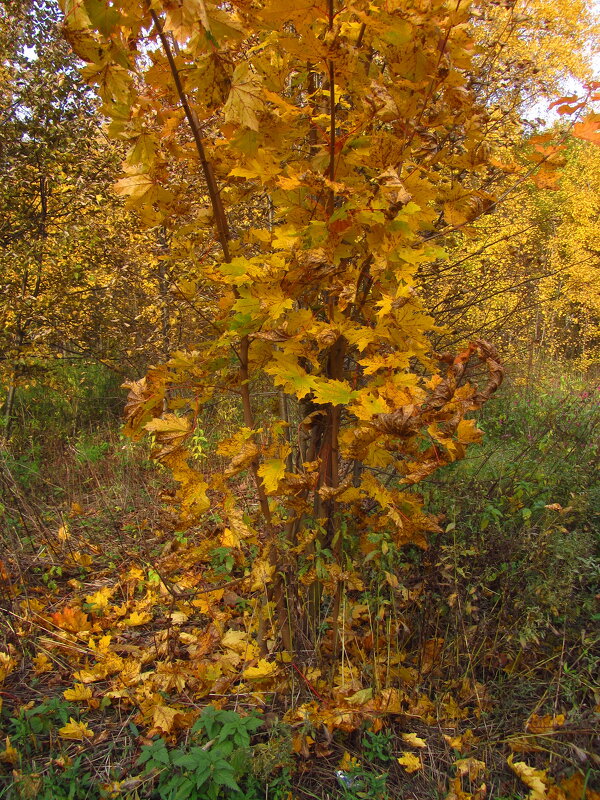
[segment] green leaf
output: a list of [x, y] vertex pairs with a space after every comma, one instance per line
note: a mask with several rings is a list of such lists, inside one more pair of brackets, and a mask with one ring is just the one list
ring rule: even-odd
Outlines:
[[120, 13], [103, 0], [84, 0], [84, 7], [92, 24], [99, 32], [105, 36], [109, 36], [122, 18]]
[[241, 791], [238, 785], [230, 772], [214, 772], [213, 778], [215, 782], [219, 785], [226, 786], [231, 789], [238, 792]]

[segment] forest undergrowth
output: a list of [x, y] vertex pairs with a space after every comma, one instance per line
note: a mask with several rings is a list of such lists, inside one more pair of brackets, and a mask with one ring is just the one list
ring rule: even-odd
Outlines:
[[[463, 461], [445, 467], [419, 486], [428, 510], [436, 514], [442, 533], [431, 535], [428, 549], [390, 547], [381, 559], [366, 559], [366, 584], [350, 592], [341, 613], [341, 672], [333, 676], [308, 657], [265, 659], [252, 636], [252, 587], [246, 579], [249, 566], [231, 555], [230, 532], [216, 512], [201, 526], [182, 533], [166, 502], [173, 490], [172, 479], [149, 459], [146, 447], [122, 438], [118, 419], [121, 400], [115, 380], [87, 371], [76, 379], [66, 370], [60, 379], [76, 387], [68, 406], [50, 395], [24, 399], [19, 435], [1, 462], [2, 519], [0, 681], [0, 797], [82, 800], [86, 798], [299, 798], [514, 798], [580, 800], [600, 797], [599, 720], [600, 481], [599, 476], [600, 387], [571, 380], [508, 381], [477, 422], [487, 435]], [[214, 428], [232, 423], [215, 413], [196, 440], [196, 457], [219, 469], [211, 444]], [[330, 607], [324, 609], [321, 634], [325, 653], [332, 624]], [[252, 501], [252, 486], [242, 474], [237, 491]]]

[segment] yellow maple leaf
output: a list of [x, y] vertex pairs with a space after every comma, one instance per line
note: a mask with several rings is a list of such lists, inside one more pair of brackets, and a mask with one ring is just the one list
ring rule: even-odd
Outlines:
[[549, 715], [539, 716], [535, 714], [532, 714], [527, 723], [526, 730], [531, 733], [538, 734], [543, 734], [551, 731], [565, 724], [565, 717], [563, 714], [555, 715]]
[[423, 739], [419, 737], [414, 733], [403, 733], [402, 738], [406, 743], [418, 748], [427, 748], [427, 743]]
[[475, 421], [471, 419], [462, 419], [458, 424], [456, 432], [458, 441], [463, 444], [480, 443], [483, 437], [483, 432], [477, 428]]
[[251, 577], [252, 580], [251, 591], [254, 591], [262, 589], [271, 581], [271, 578], [275, 570], [275, 565], [271, 564], [267, 558], [260, 558], [253, 561]]
[[103, 610], [108, 607], [110, 598], [114, 591], [109, 587], [104, 587], [93, 594], [85, 596], [85, 602], [94, 607], [94, 610]]
[[524, 762], [513, 762], [513, 754], [507, 759], [507, 763], [524, 784], [530, 788], [531, 790], [528, 796], [529, 800], [545, 800], [547, 796], [547, 782], [546, 771], [536, 769], [528, 765]]
[[78, 565], [82, 567], [89, 567], [93, 562], [93, 558], [88, 554], [77, 551], [72, 554], [72, 561]]
[[79, 609], [71, 607], [66, 607], [60, 611], [56, 612], [51, 615], [52, 622], [59, 628], [74, 633], [78, 633], [90, 630], [91, 625], [87, 615]]
[[40, 653], [33, 658], [34, 670], [35, 674], [40, 674], [52, 671], [53, 667], [52, 662], [45, 653]]
[[398, 763], [409, 773], [412, 773], [422, 769], [422, 764], [420, 758], [414, 754], [407, 751], [404, 751], [402, 756], [397, 758]]
[[139, 201], [143, 199], [149, 200], [155, 193], [155, 185], [151, 177], [145, 173], [134, 173], [119, 180], [114, 184], [113, 188], [116, 194], [127, 196], [133, 201]]
[[454, 762], [458, 775], [464, 776], [468, 776], [469, 780], [473, 781], [477, 779], [479, 775], [486, 771], [486, 767], [485, 763], [474, 758], [462, 758], [464, 759], [459, 759]]
[[352, 705], [363, 705], [372, 699], [373, 695], [373, 691], [372, 687], [370, 687], [365, 689], [359, 690], [352, 695], [347, 698], [347, 702]]
[[258, 474], [262, 479], [266, 491], [271, 494], [277, 491], [280, 480], [285, 476], [285, 460], [278, 458], [271, 458], [264, 461], [258, 469]]
[[164, 705], [157, 705], [154, 709], [152, 718], [153, 726], [164, 733], [170, 733], [175, 725], [178, 716], [182, 715], [181, 710]]
[[2, 683], [11, 672], [15, 669], [16, 665], [16, 660], [11, 656], [6, 653], [0, 652], [0, 683]]
[[10, 739], [7, 735], [5, 742], [5, 749], [2, 751], [0, 751], [0, 761], [12, 764], [15, 768], [17, 766], [19, 759], [19, 754], [18, 752], [11, 743]]
[[244, 631], [239, 631], [230, 629], [226, 631], [221, 640], [221, 644], [225, 647], [240, 653], [244, 652], [248, 645], [247, 633]]
[[129, 627], [133, 627], [143, 625], [147, 623], [152, 620], [152, 615], [148, 612], [145, 611], [141, 612], [133, 611], [128, 618], [124, 620], [123, 624]]
[[270, 662], [263, 658], [264, 659], [259, 659], [258, 663], [254, 666], [246, 668], [243, 673], [243, 677], [250, 680], [262, 680], [271, 677], [276, 672], [278, 667], [276, 663]]
[[78, 721], [71, 717], [70, 717], [68, 723], [58, 730], [60, 736], [65, 739], [80, 741], [93, 738], [95, 734], [84, 722]]
[[234, 122], [258, 132], [259, 126], [257, 112], [265, 106], [261, 96], [260, 78], [252, 72], [248, 63], [242, 62], [236, 66], [232, 79], [229, 96], [223, 108], [226, 122]]
[[69, 531], [67, 525], [61, 525], [57, 532], [57, 538], [62, 542], [66, 541], [70, 537]]
[[66, 700], [77, 701], [86, 701], [92, 698], [92, 692], [91, 688], [87, 687], [82, 683], [76, 683], [72, 689], [68, 689], [63, 692], [63, 695]]

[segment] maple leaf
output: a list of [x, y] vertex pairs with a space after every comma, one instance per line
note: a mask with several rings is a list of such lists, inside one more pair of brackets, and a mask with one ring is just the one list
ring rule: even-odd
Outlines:
[[20, 759], [19, 753], [16, 748], [12, 744], [10, 738], [7, 736], [5, 740], [5, 749], [2, 751], [0, 751], [0, 762], [11, 763], [15, 768], [18, 764]]
[[459, 423], [456, 430], [456, 437], [461, 444], [480, 443], [483, 437], [483, 432], [477, 428], [475, 421], [471, 419], [462, 419]]
[[528, 796], [529, 800], [546, 800], [548, 783], [546, 771], [542, 770], [538, 770], [528, 765], [524, 762], [513, 762], [513, 754], [507, 760], [508, 764], [515, 773], [531, 791]]
[[75, 701], [86, 701], [92, 698], [92, 690], [81, 683], [76, 683], [72, 689], [68, 689], [63, 692], [63, 695], [66, 700]]
[[62, 738], [71, 740], [80, 741], [94, 738], [95, 734], [83, 721], [76, 721], [73, 717], [69, 717], [69, 722], [59, 729], [58, 733]]
[[316, 402], [321, 403], [329, 403], [333, 405], [347, 405], [352, 400], [358, 396], [358, 392], [351, 387], [347, 381], [333, 380], [328, 380], [321, 378], [315, 378], [313, 381], [313, 392]]
[[0, 651], [0, 683], [4, 682], [10, 673], [13, 672], [16, 667], [17, 663], [13, 657], [6, 653]]
[[347, 702], [351, 705], [363, 705], [372, 699], [373, 695], [373, 689], [370, 687], [365, 689], [359, 690], [352, 695], [347, 698]]
[[117, 195], [123, 195], [129, 198], [133, 201], [149, 200], [155, 193], [155, 185], [151, 177], [146, 173], [136, 173], [121, 179], [115, 183], [114, 190]]
[[563, 714], [555, 715], [545, 715], [541, 717], [533, 713], [527, 722], [526, 729], [529, 733], [542, 734], [547, 733], [565, 724], [565, 717]]
[[575, 124], [572, 129], [572, 134], [578, 138], [589, 141], [600, 146], [600, 114], [590, 114], [586, 119]]
[[262, 479], [267, 493], [272, 494], [276, 492], [282, 479], [285, 475], [286, 464], [284, 460], [280, 458], [271, 458], [264, 461], [258, 469], [258, 474]]
[[248, 63], [243, 62], [236, 66], [233, 74], [229, 96], [223, 108], [224, 115], [227, 122], [234, 122], [247, 127], [258, 132], [259, 126], [257, 114], [264, 106], [261, 94], [260, 78], [252, 72]]
[[485, 763], [475, 758], [465, 758], [456, 760], [454, 763], [458, 774], [462, 776], [468, 776], [470, 781], [474, 781], [478, 778], [480, 774], [484, 773], [486, 769]]
[[153, 727], [165, 734], [170, 733], [174, 728], [176, 724], [183, 716], [182, 711], [165, 705], [156, 705], [153, 710], [152, 721]]
[[152, 620], [152, 613], [144, 611], [140, 612], [136, 611], [133, 611], [128, 618], [123, 621], [123, 624], [128, 627], [134, 627], [144, 625]]
[[423, 739], [419, 737], [414, 733], [403, 733], [402, 738], [406, 743], [418, 748], [427, 748], [427, 743]]
[[105, 610], [109, 605], [109, 600], [115, 590], [108, 587], [103, 587], [93, 594], [85, 597], [86, 603], [94, 607], [94, 610]]
[[410, 774], [422, 769], [423, 766], [420, 758], [414, 754], [408, 751], [404, 751], [402, 756], [397, 757], [397, 762]]
[[300, 399], [304, 398], [313, 389], [314, 383], [314, 378], [307, 373], [298, 363], [298, 358], [294, 355], [281, 352], [274, 353], [270, 363], [265, 369], [266, 373], [272, 375], [276, 386], [282, 386], [285, 392], [293, 395]]
[[114, 8], [109, 6], [101, 0], [84, 0], [84, 5], [90, 22], [95, 27], [104, 35], [109, 36], [121, 19], [120, 13]]
[[265, 658], [260, 658], [255, 666], [248, 667], [242, 672], [243, 677], [249, 680], [255, 680], [259, 681], [265, 679], [270, 678], [278, 671], [278, 665], [273, 662], [268, 662]]
[[66, 607], [60, 611], [56, 612], [51, 615], [52, 622], [58, 627], [69, 632], [78, 633], [90, 630], [91, 624], [87, 614], [76, 608], [70, 607]]
[[40, 653], [35, 656], [33, 660], [34, 666], [34, 670], [36, 674], [40, 674], [52, 671], [53, 667], [53, 663], [48, 657], [45, 653]]

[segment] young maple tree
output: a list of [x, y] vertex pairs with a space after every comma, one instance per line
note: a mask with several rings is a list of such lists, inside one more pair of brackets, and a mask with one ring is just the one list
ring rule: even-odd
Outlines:
[[[465, 452], [481, 435], [467, 413], [481, 406], [502, 381], [502, 371], [492, 345], [477, 341], [455, 357], [433, 353], [429, 338], [436, 325], [423, 306], [416, 281], [418, 266], [444, 258], [440, 236], [471, 221], [494, 200], [483, 188], [487, 169], [487, 111], [476, 104], [469, 87], [474, 49], [469, 31], [471, 4], [463, 0], [294, 0], [64, 0], [65, 35], [85, 64], [84, 77], [98, 87], [111, 136], [129, 142], [123, 177], [115, 186], [147, 226], [169, 230], [175, 249], [194, 259], [195, 269], [182, 276], [181, 290], [193, 303], [195, 292], [211, 299], [201, 348], [176, 354], [130, 386], [126, 426], [131, 435], [154, 434], [154, 457], [169, 468], [178, 483], [176, 499], [184, 526], [194, 527], [209, 509], [219, 509], [225, 530], [219, 540], [245, 569], [244, 587], [256, 597], [256, 629], [263, 653], [278, 648], [337, 656], [342, 600], [363, 588], [361, 564], [377, 562], [406, 545], [427, 546], [426, 532], [439, 529], [410, 487]], [[241, 425], [217, 433], [216, 452], [227, 460], [223, 471], [206, 471], [190, 451], [205, 408], [223, 397], [238, 398]], [[483, 390], [466, 379], [470, 366], [485, 363], [489, 376]], [[261, 399], [265, 388], [279, 397], [276, 414]], [[253, 480], [254, 502], [246, 502], [243, 475]], [[321, 639], [323, 617], [329, 620], [328, 635]]]

